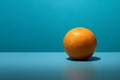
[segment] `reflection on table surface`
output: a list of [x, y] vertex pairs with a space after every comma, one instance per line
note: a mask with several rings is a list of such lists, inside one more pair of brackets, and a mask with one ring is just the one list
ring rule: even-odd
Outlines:
[[65, 80], [94, 80], [95, 78], [95, 70], [94, 66], [90, 63], [77, 63], [79, 62], [75, 63], [69, 62], [66, 67], [65, 70]]

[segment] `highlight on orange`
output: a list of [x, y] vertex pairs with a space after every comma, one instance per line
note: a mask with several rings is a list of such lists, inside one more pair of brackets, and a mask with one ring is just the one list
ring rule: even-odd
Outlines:
[[77, 60], [86, 60], [92, 56], [95, 50], [97, 45], [97, 41], [95, 36], [93, 32], [90, 30], [84, 27], [76, 27], [78, 28], [74, 28], [67, 32], [65, 36], [64, 35], [63, 45], [66, 52], [70, 58]]

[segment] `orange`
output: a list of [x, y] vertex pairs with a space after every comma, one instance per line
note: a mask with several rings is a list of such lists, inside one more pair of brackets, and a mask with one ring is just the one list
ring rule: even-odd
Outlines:
[[92, 31], [89, 30], [89, 29], [82, 27], [77, 27], [79, 28], [74, 28], [67, 32], [67, 33], [64, 38], [63, 42], [64, 48], [70, 58], [78, 60], [85, 60], [91, 57], [93, 54], [96, 48], [97, 44], [96, 38]]

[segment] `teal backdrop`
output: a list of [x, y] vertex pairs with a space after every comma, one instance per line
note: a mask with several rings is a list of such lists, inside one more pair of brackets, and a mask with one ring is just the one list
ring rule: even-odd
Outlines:
[[63, 38], [67, 31], [71, 29], [76, 27], [83, 26], [92, 30], [96, 36], [97, 38], [98, 45], [96, 51], [108, 51], [106, 52], [115, 51], [120, 51], [120, 46], [119, 48], [120, 42], [120, 0], [0, 0], [0, 50], [1, 52], [6, 51], [22, 51], [22, 52], [26, 51], [30, 52], [31, 51], [37, 51], [44, 52], [53, 51], [51, 52], [58, 51], [64, 51], [62, 42]]

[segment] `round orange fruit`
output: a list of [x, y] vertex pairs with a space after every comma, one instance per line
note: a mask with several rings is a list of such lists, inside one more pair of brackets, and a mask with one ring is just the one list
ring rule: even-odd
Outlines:
[[65, 51], [66, 51], [70, 58], [77, 60], [86, 60], [92, 56], [96, 48], [97, 44], [96, 38], [92, 31], [89, 30], [89, 29], [82, 27], [79, 27], [71, 29], [69, 32], [68, 31], [64, 38], [63, 43]]

